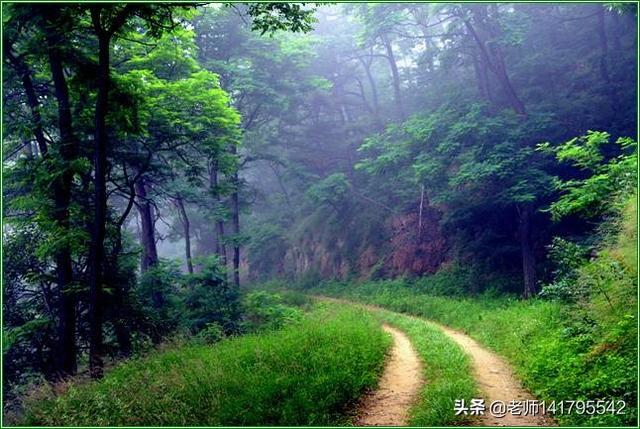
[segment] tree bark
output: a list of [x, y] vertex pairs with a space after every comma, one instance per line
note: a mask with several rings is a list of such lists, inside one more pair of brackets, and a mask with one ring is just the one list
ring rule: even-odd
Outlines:
[[367, 62], [364, 58], [359, 58], [360, 61], [365, 71], [370, 88], [371, 92], [373, 109], [374, 113], [374, 120], [379, 129], [383, 128], [382, 122], [380, 116], [380, 109], [378, 95], [377, 86], [372, 74], [371, 69], [371, 65], [372, 61], [371, 57]]
[[107, 192], [106, 188], [107, 166], [107, 151], [109, 144], [106, 123], [108, 107], [110, 72], [110, 46], [112, 37], [126, 22], [129, 17], [138, 6], [132, 3], [127, 3], [110, 21], [106, 27], [102, 21], [102, 13], [104, 9], [112, 7], [105, 4], [93, 4], [89, 7], [91, 14], [91, 21], [98, 43], [98, 68], [96, 76], [96, 82], [97, 92], [95, 110], [95, 125], [93, 149], [94, 177], [94, 207], [93, 222], [91, 234], [91, 247], [88, 260], [89, 278], [89, 357], [90, 374], [92, 378], [101, 378], [103, 374], [102, 341], [103, 306], [102, 287], [104, 278], [105, 252], [104, 242], [105, 242], [107, 214]]
[[141, 176], [134, 185], [137, 199], [137, 208], [140, 215], [141, 223], [141, 239], [142, 249], [141, 262], [140, 266], [143, 273], [158, 263], [158, 257], [155, 236], [155, 226], [153, 208], [147, 194], [147, 184], [144, 176]]
[[425, 192], [425, 188], [424, 184], [421, 185], [420, 198], [419, 210], [418, 219], [418, 232], [417, 237], [419, 243], [421, 240], [422, 233], [423, 217], [424, 204]]
[[[481, 59], [488, 67], [493, 72], [501, 86], [509, 104], [518, 115], [526, 116], [526, 110], [524, 104], [518, 96], [509, 78], [503, 56], [498, 47], [488, 48], [485, 41], [475, 28], [469, 19], [463, 18], [463, 22], [469, 33], [475, 41], [480, 53]], [[484, 5], [479, 5], [473, 9], [475, 20], [485, 27], [489, 25], [482, 19], [488, 19]]]
[[191, 251], [190, 230], [190, 224], [188, 216], [186, 212], [182, 198], [176, 198], [175, 203], [179, 210], [185, 239], [185, 254], [188, 272], [191, 274], [194, 272], [193, 267]]
[[[44, 135], [40, 110], [40, 103], [34, 88], [31, 72], [25, 62], [20, 58], [14, 55], [9, 45], [6, 50], [6, 56], [16, 72], [21, 78], [31, 115], [33, 126], [33, 133], [36, 139], [41, 156], [45, 156], [48, 151], [47, 142]], [[51, 50], [51, 42], [48, 42], [49, 50]]]
[[392, 46], [390, 41], [386, 35], [381, 37], [386, 51], [386, 56], [388, 60], [391, 70], [392, 74], [392, 79], [394, 94], [394, 99], [400, 120], [404, 121], [406, 118], [404, 110], [402, 98], [401, 93], [399, 72], [397, 66]]
[[[60, 136], [59, 153], [64, 165], [64, 171], [53, 181], [54, 218], [57, 224], [66, 236], [70, 228], [70, 216], [69, 207], [71, 203], [71, 193], [73, 178], [69, 163], [77, 157], [78, 142], [73, 130], [70, 100], [67, 83], [63, 71], [62, 55], [59, 48], [61, 37], [55, 29], [55, 23], [47, 22], [46, 34], [49, 62], [54, 83], [54, 93], [58, 106], [58, 125]], [[76, 300], [71, 288], [73, 280], [73, 271], [71, 250], [69, 245], [65, 245], [56, 252], [55, 259], [60, 302], [58, 316], [58, 340], [56, 354], [56, 368], [60, 376], [64, 376], [74, 374], [76, 370], [76, 347], [75, 342], [76, 320]], [[45, 139], [43, 135], [37, 139], [43, 156], [47, 154], [46, 144], [40, 144], [40, 140]], [[40, 121], [40, 116], [37, 109], [33, 112], [35, 120]], [[36, 127], [38, 133], [43, 133], [39, 122]]]
[[[240, 261], [240, 247], [239, 243], [240, 227], [239, 199], [240, 183], [237, 168], [233, 173], [232, 182], [233, 180], [233, 192], [231, 196], [232, 221], [233, 235], [233, 258], [232, 262], [233, 266], [233, 278], [234, 284], [238, 289], [240, 286], [240, 275], [239, 271]], [[237, 156], [237, 147], [232, 144], [231, 151], [234, 156]]]
[[104, 243], [106, 231], [107, 202], [106, 183], [108, 138], [106, 124], [106, 118], [108, 107], [108, 100], [110, 65], [110, 43], [111, 35], [102, 29], [100, 21], [100, 8], [92, 10], [92, 17], [98, 40], [98, 53], [97, 94], [95, 112], [95, 127], [93, 151], [94, 155], [94, 209], [92, 230], [91, 251], [89, 261], [89, 315], [90, 329], [89, 340], [90, 344], [89, 353], [90, 374], [92, 378], [101, 378], [103, 374], [102, 343], [102, 328], [103, 308], [102, 295], [103, 271], [105, 254]]
[[524, 288], [523, 298], [528, 298], [533, 297], [537, 293], [536, 284], [535, 261], [531, 240], [531, 218], [533, 214], [533, 207], [529, 204], [518, 207], [519, 223], [519, 236], [522, 256]]
[[[125, 306], [125, 298], [128, 292], [121, 284], [121, 279], [117, 279], [114, 283], [114, 313], [112, 321], [117, 341], [120, 347], [120, 351], [123, 356], [130, 357], [132, 352], [131, 331], [128, 321], [129, 315]], [[132, 209], [135, 201], [135, 193], [134, 186], [129, 184], [130, 194], [127, 205], [123, 213], [115, 225], [116, 231], [115, 244], [113, 248], [110, 268], [108, 272], [117, 273], [118, 269], [118, 258], [122, 251], [122, 228]]]
[[[225, 235], [224, 232], [224, 221], [221, 216], [217, 215], [216, 218], [216, 234], [217, 238], [216, 247], [216, 252], [220, 259], [221, 263], [225, 268], [227, 266], [226, 246], [224, 242]], [[222, 205], [222, 201], [218, 187], [219, 187], [217, 165], [212, 165], [210, 169], [210, 185], [219, 209]]]
[[476, 79], [480, 96], [484, 98], [491, 103], [494, 104], [495, 100], [492, 95], [491, 90], [488, 73], [487, 65], [473, 52], [472, 57]]

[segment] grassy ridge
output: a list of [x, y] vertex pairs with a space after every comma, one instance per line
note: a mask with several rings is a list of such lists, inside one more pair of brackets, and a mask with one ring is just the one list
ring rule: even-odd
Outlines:
[[359, 397], [363, 389], [375, 385], [391, 340], [380, 328], [378, 323], [364, 310], [332, 306], [315, 310], [298, 323], [278, 331], [248, 335], [223, 341], [214, 346], [189, 346], [126, 363], [111, 371], [101, 381], [72, 387], [63, 395], [56, 398], [36, 401], [27, 410], [25, 425], [146, 425], [150, 426], [217, 425], [334, 425], [346, 421], [342, 414], [345, 405]]
[[387, 311], [382, 310], [375, 313], [377, 317], [407, 334], [423, 362], [423, 371], [426, 382], [421, 392], [418, 403], [414, 405], [410, 411], [410, 426], [435, 426], [461, 424], [464, 420], [464, 416], [456, 416], [454, 410], [454, 400], [463, 398], [467, 404], [477, 391], [468, 356], [438, 328], [426, 321]]

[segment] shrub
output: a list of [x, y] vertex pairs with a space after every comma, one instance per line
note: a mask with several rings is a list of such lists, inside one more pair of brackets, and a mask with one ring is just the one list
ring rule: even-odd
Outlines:
[[158, 342], [166, 335], [178, 327], [180, 316], [180, 299], [179, 294], [181, 285], [184, 280], [178, 264], [172, 261], [161, 260], [158, 264], [150, 268], [141, 275], [140, 280], [135, 290], [135, 294], [144, 315], [144, 332], [151, 336], [154, 342]]
[[548, 258], [552, 263], [554, 267], [553, 272], [554, 281], [542, 287], [541, 296], [546, 298], [563, 300], [569, 302], [575, 302], [575, 300], [585, 296], [589, 292], [583, 285], [577, 281], [580, 267], [586, 263], [586, 259], [587, 249], [583, 246], [566, 240], [555, 236], [548, 248]]
[[226, 281], [224, 268], [217, 257], [213, 256], [200, 260], [201, 270], [187, 277], [187, 287], [184, 298], [184, 305], [185, 311], [182, 324], [193, 333], [197, 333], [211, 323], [215, 323], [222, 327], [226, 335], [238, 332], [241, 312], [240, 305], [240, 294], [236, 287]]
[[225, 336], [223, 328], [217, 323], [208, 323], [196, 336], [196, 342], [202, 344], [208, 344], [210, 345], [218, 342], [222, 340]]
[[251, 332], [255, 332], [261, 330], [278, 329], [288, 324], [300, 321], [302, 317], [302, 311], [296, 308], [284, 305], [281, 296], [277, 294], [273, 294], [263, 291], [252, 291], [246, 295], [243, 301], [243, 316], [242, 327], [244, 331]]

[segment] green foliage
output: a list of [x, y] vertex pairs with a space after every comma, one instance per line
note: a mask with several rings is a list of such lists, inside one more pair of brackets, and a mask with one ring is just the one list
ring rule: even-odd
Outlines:
[[240, 293], [226, 279], [225, 270], [216, 256], [196, 260], [199, 270], [190, 276], [182, 273], [176, 261], [162, 261], [143, 273], [138, 284], [134, 289], [144, 318], [145, 332], [156, 342], [179, 329], [195, 335], [204, 330], [212, 330], [201, 334], [206, 337], [220, 327], [225, 335], [239, 332], [240, 308]]
[[542, 287], [541, 296], [552, 299], [559, 299], [569, 301], [574, 301], [584, 296], [587, 292], [584, 285], [578, 282], [579, 269], [587, 261], [586, 257], [587, 249], [580, 245], [566, 240], [559, 237], [554, 237], [548, 249], [548, 257], [554, 265], [553, 276], [555, 281]]
[[242, 325], [243, 331], [252, 332], [263, 330], [279, 329], [289, 324], [299, 322], [302, 317], [302, 311], [296, 308], [284, 305], [281, 296], [277, 294], [273, 294], [263, 291], [251, 291], [243, 298], [243, 318]]
[[4, 329], [2, 333], [3, 339], [3, 355], [11, 356], [11, 352], [20, 347], [28, 347], [30, 343], [41, 342], [42, 340], [38, 341], [33, 338], [35, 336], [40, 336], [47, 335], [47, 332], [51, 332], [53, 325], [51, 320], [44, 318], [37, 318], [17, 327]]
[[175, 262], [161, 261], [155, 266], [151, 267], [141, 275], [139, 282], [135, 290], [135, 294], [141, 305], [143, 313], [146, 315], [151, 335], [156, 341], [177, 327], [180, 314], [179, 309], [179, 288], [183, 278], [179, 267]]
[[250, 3], [248, 9], [248, 13], [252, 18], [252, 30], [259, 31], [263, 34], [268, 33], [273, 33], [277, 31], [308, 32], [312, 30], [312, 24], [316, 21], [314, 17], [315, 8], [310, 8], [304, 4], [286, 3]]
[[220, 341], [226, 337], [223, 328], [217, 323], [213, 322], [208, 324], [195, 336], [196, 342], [204, 344], [212, 345]]
[[[527, 7], [515, 4], [395, 4], [323, 5], [324, 13], [312, 16], [319, 4], [268, 3], [183, 6], [172, 4], [14, 4], [4, 7], [3, 192], [6, 227], [3, 233], [4, 387], [14, 387], [38, 373], [51, 377], [57, 369], [65, 313], [78, 323], [72, 336], [82, 372], [91, 318], [87, 284], [91, 255], [104, 254], [100, 302], [104, 351], [115, 357], [137, 350], [151, 339], [156, 343], [188, 333], [207, 345], [246, 329], [279, 328], [299, 319], [301, 313], [288, 304], [308, 304], [298, 295], [247, 295], [244, 304], [218, 261], [205, 261], [193, 275], [184, 275], [175, 264], [161, 262], [137, 279], [137, 247], [131, 241], [131, 211], [146, 202], [171, 225], [170, 238], [191, 237], [194, 254], [213, 253], [216, 225], [240, 216], [241, 234], [232, 225], [215, 243], [243, 247], [251, 280], [294, 274], [309, 288], [326, 277], [389, 277], [398, 246], [409, 255], [399, 265], [416, 265], [436, 252], [443, 269], [429, 278], [367, 283], [355, 291], [407, 311], [422, 311], [448, 322], [480, 320], [475, 334], [518, 361], [535, 386], [552, 398], [571, 393], [629, 395], [632, 379], [622, 372], [632, 355], [637, 243], [612, 235], [585, 262], [581, 249], [593, 228], [586, 218], [634, 214], [624, 202], [636, 185], [637, 144], [626, 136], [636, 134], [636, 6], [618, 4]], [[111, 37], [106, 149], [97, 153], [92, 143], [101, 109], [96, 109], [98, 54], [94, 24], [117, 25]], [[501, 295], [517, 287], [523, 249], [538, 257], [550, 252], [544, 296], [552, 299], [528, 306]], [[98, 198], [97, 178], [106, 178], [107, 216], [100, 226], [91, 222]], [[539, 141], [564, 142], [588, 129], [600, 129], [546, 150], [552, 158], [534, 150]], [[106, 230], [105, 249], [90, 249], [90, 232]], [[535, 347], [531, 359], [521, 356], [526, 333]], [[195, 368], [183, 385], [201, 389]], [[98, 395], [92, 404], [99, 414], [110, 400]], [[437, 231], [443, 246], [426, 237], [423, 227]], [[93, 171], [93, 162], [105, 156], [106, 173]], [[524, 327], [522, 335], [510, 334], [508, 324]], [[626, 219], [621, 223], [628, 238], [635, 232]], [[530, 229], [532, 234], [529, 247], [519, 234]], [[550, 206], [551, 216], [562, 222], [553, 223], [540, 207]], [[592, 385], [573, 373], [590, 373]], [[170, 373], [156, 389], [174, 383]], [[479, 304], [462, 296], [481, 293]], [[203, 405], [202, 410], [219, 398], [210, 394]], [[567, 375], [555, 373], [553, 358]], [[131, 348], [121, 336], [131, 331]], [[531, 322], [535, 315], [548, 325]]]
[[274, 224], [265, 224], [253, 227], [248, 234], [250, 238], [247, 244], [248, 256], [252, 277], [257, 279], [264, 280], [266, 275], [281, 274], [282, 261], [288, 246], [288, 240], [284, 229]]
[[[610, 136], [608, 132], [588, 131], [586, 135], [572, 139], [554, 148], [548, 143], [539, 145], [539, 150], [554, 154], [558, 161], [567, 162], [588, 174], [586, 178], [579, 179], [563, 180], [556, 178], [555, 185], [562, 193], [559, 199], [551, 204], [549, 210], [555, 220], [576, 213], [591, 217], [609, 213], [620, 209], [626, 198], [637, 185], [637, 142], [628, 137], [622, 137], [616, 140], [614, 144], [610, 143]], [[613, 151], [611, 146], [618, 146], [614, 149], [617, 154], [605, 161], [605, 153]]]
[[341, 173], [335, 173], [316, 183], [307, 190], [307, 197], [318, 205], [327, 204], [337, 209], [338, 209], [340, 204], [343, 203], [349, 189], [349, 184], [345, 174]]
[[186, 278], [187, 285], [184, 300], [184, 313], [182, 317], [182, 324], [195, 333], [206, 327], [211, 323], [218, 323], [227, 335], [238, 331], [238, 323], [240, 316], [240, 297], [239, 292], [233, 285], [226, 281], [225, 269], [215, 255], [202, 260], [200, 270]]
[[193, 346], [159, 353], [120, 365], [108, 373], [103, 380], [82, 385], [71, 385], [65, 393], [54, 399], [39, 400], [31, 404], [23, 423], [33, 425], [143, 425], [147, 426], [222, 425], [333, 425], [346, 422], [343, 413], [345, 405], [357, 399], [365, 389], [375, 385], [390, 341], [367, 312], [344, 308], [331, 308], [315, 311], [301, 322], [278, 331], [230, 339], [211, 346]]

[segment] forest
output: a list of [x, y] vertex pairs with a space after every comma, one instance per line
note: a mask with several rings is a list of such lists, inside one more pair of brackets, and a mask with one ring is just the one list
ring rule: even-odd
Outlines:
[[638, 162], [638, 15], [636, 2], [577, 3], [288, 3], [284, 2], [158, 3], [2, 3], [2, 426], [636, 426], [638, 422]]

